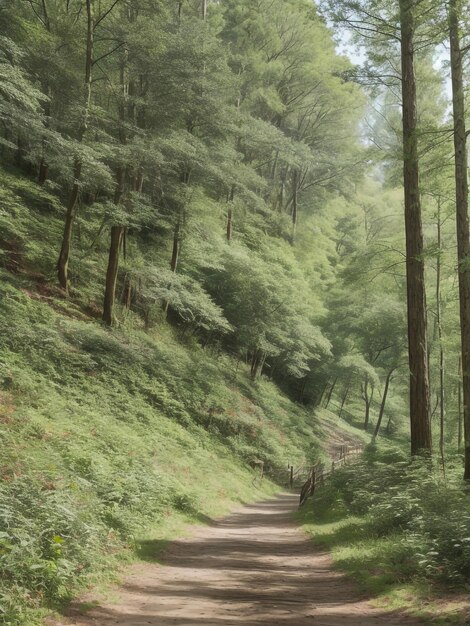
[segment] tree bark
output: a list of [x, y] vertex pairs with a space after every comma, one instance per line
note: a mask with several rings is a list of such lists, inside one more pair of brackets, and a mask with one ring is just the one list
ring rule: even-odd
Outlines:
[[297, 170], [294, 170], [293, 175], [293, 193], [292, 200], [293, 204], [292, 213], [292, 243], [296, 242], [295, 241], [296, 232], [298, 219], [298, 174]]
[[461, 363], [461, 356], [459, 357], [458, 378], [458, 452], [461, 453], [463, 435], [462, 404], [462, 383], [461, 368], [462, 370]]
[[227, 241], [230, 242], [232, 238], [232, 225], [233, 213], [232, 208], [233, 207], [229, 206], [227, 216], [227, 220], [226, 233]]
[[324, 408], [328, 408], [330, 402], [332, 397], [332, 395], [336, 386], [337, 380], [337, 378], [336, 377], [332, 384], [328, 393], [328, 394], [325, 406]]
[[363, 396], [365, 403], [365, 409], [364, 430], [366, 431], [368, 430], [370, 419], [370, 409], [373, 396], [374, 392], [374, 388], [375, 387], [371, 386], [371, 392], [369, 396], [369, 379], [367, 375], [366, 377], [363, 389]]
[[43, 185], [46, 181], [48, 177], [49, 168], [43, 156], [40, 162], [38, 174], [38, 184]]
[[[171, 259], [170, 264], [170, 268], [173, 273], [176, 273], [179, 258], [180, 244], [180, 237], [181, 225], [179, 219], [177, 223], [176, 222], [173, 238], [173, 243]], [[165, 316], [168, 312], [169, 304], [168, 300], [165, 300], [162, 307], [165, 314]]]
[[180, 231], [180, 222], [176, 223], [173, 239], [173, 245], [170, 266], [172, 272], [176, 272], [179, 258]]
[[74, 181], [68, 202], [61, 249], [58, 261], [57, 267], [59, 284], [68, 295], [69, 287], [69, 274], [68, 270], [74, 221], [76, 213], [76, 208], [79, 191], [79, 180], [81, 176], [81, 171], [82, 165], [81, 161], [76, 160], [74, 170]]
[[251, 377], [253, 381], [257, 378], [263, 354], [261, 350], [257, 348], [256, 348], [253, 353], [251, 363]]
[[[61, 249], [57, 265], [58, 277], [59, 283], [62, 288], [67, 294], [69, 287], [69, 280], [68, 269], [70, 254], [73, 228], [76, 212], [76, 206], [78, 198], [80, 181], [82, 168], [82, 163], [80, 158], [76, 158], [74, 165], [74, 182], [68, 199], [64, 232]], [[93, 35], [94, 31], [93, 0], [86, 0], [87, 30], [87, 37], [85, 67], [84, 100], [84, 110], [78, 134], [78, 141], [81, 143], [88, 127], [88, 117], [91, 100], [94, 40]]]
[[463, 56], [460, 39], [460, 18], [461, 0], [449, 0], [449, 24], [452, 90], [454, 129], [455, 167], [456, 195], [456, 212], [460, 309], [462, 368], [464, 450], [465, 461], [464, 480], [470, 480], [470, 233], [468, 211], [468, 185], [467, 172], [468, 164], [465, 115], [465, 97], [463, 77]]
[[318, 398], [315, 402], [315, 406], [321, 406], [323, 401], [324, 395], [328, 386], [328, 383], [326, 383], [323, 387], [321, 392]]
[[438, 250], [436, 280], [436, 307], [437, 313], [436, 317], [439, 346], [439, 386], [440, 428], [439, 447], [442, 467], [445, 474], [445, 380], [445, 361], [443, 343], [442, 310], [441, 277], [441, 268], [442, 264], [441, 255], [443, 250], [442, 243], [441, 203], [439, 198], [438, 203], [437, 228], [437, 238]]
[[113, 316], [113, 311], [115, 298], [117, 279], [119, 264], [119, 257], [124, 231], [124, 226], [112, 226], [111, 231], [111, 241], [106, 279], [105, 293], [102, 319], [108, 326], [112, 326], [114, 321]]
[[227, 216], [226, 233], [227, 241], [230, 242], [232, 238], [233, 230], [233, 203], [235, 192], [235, 187], [236, 186], [232, 185], [228, 199], [228, 209]]
[[427, 329], [423, 250], [424, 246], [423, 238], [419, 179], [419, 163], [418, 150], [416, 84], [414, 64], [414, 13], [417, 0], [400, 0], [401, 54], [403, 118], [403, 146], [405, 209], [407, 291], [408, 315], [408, 336], [410, 379], [410, 404], [411, 454], [430, 453], [432, 449], [432, 440], [430, 422], [430, 398], [427, 353]]
[[396, 368], [392, 368], [388, 373], [386, 379], [383, 396], [382, 397], [381, 405], [377, 422], [374, 432], [372, 440], [374, 442], [379, 434], [385, 410], [391, 379], [394, 372]]
[[349, 394], [351, 383], [349, 379], [345, 391], [343, 395], [339, 413], [339, 415], [337, 415], [341, 418], [347, 398]]

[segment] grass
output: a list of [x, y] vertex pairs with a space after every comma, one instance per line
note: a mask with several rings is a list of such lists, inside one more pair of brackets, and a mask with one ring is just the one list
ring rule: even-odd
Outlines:
[[[268, 479], [287, 479], [287, 464], [301, 465], [315, 463], [322, 455], [325, 435], [319, 419], [281, 393], [277, 387], [266, 379], [251, 382], [245, 365], [211, 347], [203, 349], [194, 337], [162, 321], [146, 331], [140, 318], [118, 307], [119, 325], [111, 331], [96, 320], [103, 287], [95, 278], [96, 266], [105, 267], [106, 241], [88, 248], [102, 220], [99, 213], [78, 221], [82, 241], [74, 241], [72, 265], [75, 271], [73, 296], [67, 300], [54, 286], [55, 249], [62, 229], [63, 208], [55, 196], [12, 171], [0, 173], [0, 443], [0, 622], [6, 626], [36, 626], [52, 610], [59, 610], [90, 585], [101, 589], [114, 579], [124, 565], [136, 559], [153, 559], [170, 539], [182, 533], [188, 524], [206, 522], [224, 514], [237, 504], [265, 497], [280, 488]], [[251, 463], [263, 459], [268, 477], [260, 485]]]
[[[373, 508], [360, 512], [361, 506], [355, 503], [355, 493], [347, 492], [346, 501], [342, 498], [349, 489], [348, 484], [349, 477], [354, 470], [350, 467], [344, 470], [340, 470], [334, 482], [329, 482], [296, 514], [296, 518], [315, 544], [331, 552], [335, 568], [344, 572], [357, 583], [361, 591], [371, 598], [375, 604], [389, 610], [403, 611], [434, 624], [468, 624], [470, 617], [470, 604], [468, 600], [468, 591], [465, 585], [455, 585], [432, 578], [419, 570], [416, 545], [407, 542], [406, 531], [401, 527], [381, 527]], [[424, 539], [417, 537], [414, 541], [420, 541], [424, 545], [421, 549], [425, 554]], [[355, 505], [358, 512], [354, 513]]]

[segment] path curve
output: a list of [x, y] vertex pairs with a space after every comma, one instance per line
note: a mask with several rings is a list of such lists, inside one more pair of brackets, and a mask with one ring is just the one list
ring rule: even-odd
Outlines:
[[276, 499], [246, 506], [211, 526], [196, 528], [192, 536], [171, 543], [164, 555], [164, 565], [144, 564], [135, 567], [119, 589], [116, 603], [103, 604], [84, 616], [75, 616], [67, 623], [79, 626], [235, 626], [242, 624], [249, 626], [377, 626], [419, 625], [417, 621], [405, 616], [388, 613], [371, 605], [358, 591], [354, 583], [332, 569], [331, 559], [328, 554], [318, 550], [292, 520], [291, 512], [297, 507], [297, 495], [284, 494]]

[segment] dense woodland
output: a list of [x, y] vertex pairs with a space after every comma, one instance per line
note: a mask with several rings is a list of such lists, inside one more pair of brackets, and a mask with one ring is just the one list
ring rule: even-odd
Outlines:
[[[407, 451], [388, 454], [335, 485], [336, 490], [364, 488], [372, 464], [377, 470], [367, 506], [375, 506], [383, 529], [386, 504], [378, 496], [401, 485], [405, 510], [390, 521], [395, 533], [415, 524], [417, 562], [424, 543], [429, 555], [414, 575], [462, 586], [469, 584], [470, 516], [463, 478], [470, 479], [470, 252], [467, 169], [468, 7], [459, 0], [328, 0], [318, 6], [305, 0], [9, 0], [0, 2], [0, 206], [2, 443], [6, 451], [0, 467], [4, 488], [0, 506], [0, 605], [5, 624], [35, 624], [30, 608], [67, 599], [82, 571], [97, 571], [95, 539], [84, 540], [83, 524], [98, 528], [97, 536], [115, 546], [138, 534], [132, 518], [143, 512], [139, 530], [168, 505], [192, 514], [205, 508], [163, 475], [164, 436], [182, 446], [168, 449], [174, 459], [196, 445], [217, 457], [231, 457], [219, 472], [240, 476], [226, 490], [247, 494], [250, 462], [261, 459], [273, 481], [288, 462], [312, 463], [319, 459], [327, 420], [354, 430], [363, 441]], [[452, 536], [453, 547], [439, 543], [437, 511], [430, 524], [417, 524], [422, 462], [431, 474], [436, 510], [460, 512], [453, 528], [439, 529], [440, 538]], [[143, 511], [155, 486], [148, 469], [157, 457], [160, 491]], [[108, 500], [109, 485], [124, 473], [131, 482]], [[104, 440], [88, 452], [79, 451], [91, 432]], [[431, 563], [433, 550], [443, 560], [442, 550], [451, 550], [448, 568]], [[123, 450], [132, 437], [135, 475]], [[175, 424], [163, 434], [160, 413]], [[30, 509], [42, 510], [32, 531]], [[105, 447], [115, 447], [116, 458], [108, 459]], [[410, 465], [409, 452], [423, 460]], [[44, 490], [53, 503], [44, 505]]]

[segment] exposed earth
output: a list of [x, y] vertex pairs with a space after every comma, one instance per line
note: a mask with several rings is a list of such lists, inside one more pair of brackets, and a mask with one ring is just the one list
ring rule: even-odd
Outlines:
[[354, 583], [333, 569], [330, 556], [313, 545], [311, 541], [293, 521], [291, 513], [297, 506], [297, 495], [283, 494], [276, 499], [246, 506], [210, 526], [196, 527], [190, 537], [172, 542], [163, 555], [163, 563], [145, 563], [134, 567], [118, 590], [115, 602], [103, 603], [82, 616], [77, 611], [68, 618], [67, 624], [79, 626], [225, 626], [243, 624], [247, 626], [269, 625], [296, 626], [376, 626], [419, 625], [418, 621], [404, 615], [387, 612], [374, 606], [363, 597]]

